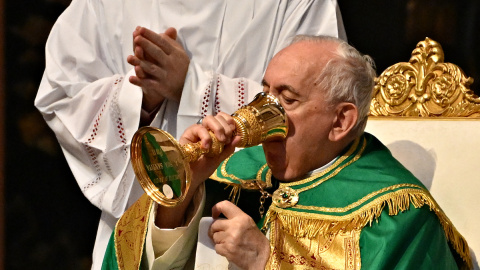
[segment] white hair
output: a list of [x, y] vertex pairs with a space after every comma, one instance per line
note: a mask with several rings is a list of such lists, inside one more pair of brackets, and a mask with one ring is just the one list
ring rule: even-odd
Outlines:
[[334, 37], [324, 36], [317, 36], [299, 35], [293, 39], [292, 44], [303, 41], [316, 42], [320, 43], [327, 42], [332, 42], [338, 45], [335, 55], [336, 56], [329, 60], [318, 76], [318, 86], [326, 92], [326, 101], [333, 106], [343, 102], [348, 102], [353, 104], [357, 107], [358, 113], [358, 120], [351, 132], [356, 135], [362, 134], [365, 128], [368, 117], [376, 73], [374, 68], [375, 66], [373, 59], [367, 55], [363, 55], [345, 41]]

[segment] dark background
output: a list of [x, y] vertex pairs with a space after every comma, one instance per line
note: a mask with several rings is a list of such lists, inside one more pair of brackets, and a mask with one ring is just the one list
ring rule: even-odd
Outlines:
[[[89, 269], [95, 236], [100, 212], [84, 198], [66, 163], [54, 136], [32, 104], [44, 69], [44, 46], [51, 27], [56, 19], [71, 1], [67, 0], [4, 0], [5, 12], [5, 67], [2, 67], [5, 73], [5, 165], [5, 238], [5, 269]], [[457, 64], [476, 81], [480, 81], [480, 53], [477, 49], [479, 42], [480, 0], [338, 0], [349, 42], [362, 52], [371, 55], [376, 62], [378, 73], [396, 62], [407, 62], [416, 44], [428, 37], [440, 42], [445, 52], [445, 61]], [[471, 86], [479, 94], [478, 82]]]

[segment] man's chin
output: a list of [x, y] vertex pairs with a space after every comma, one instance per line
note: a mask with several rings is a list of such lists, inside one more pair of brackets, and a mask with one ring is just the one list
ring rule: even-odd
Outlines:
[[299, 177], [295, 175], [295, 176], [290, 173], [290, 175], [284, 168], [283, 170], [279, 170], [277, 171], [271, 168], [270, 168], [272, 172], [273, 177], [279, 181], [282, 182], [291, 182], [299, 180]]
[[285, 170], [275, 170], [275, 168], [271, 168], [270, 166], [271, 173], [272, 171], [272, 176], [276, 179], [282, 182], [285, 181]]
[[298, 181], [298, 180], [303, 178], [304, 174], [302, 174], [297, 171], [293, 170], [284, 164], [282, 163], [269, 163], [267, 158], [267, 163], [272, 173], [273, 177], [281, 182], [289, 182]]
[[271, 171], [273, 176], [277, 179], [281, 181], [286, 180], [287, 161], [285, 160], [287, 159], [285, 151], [285, 146], [283, 141], [272, 141], [268, 142], [264, 142], [263, 145], [264, 152], [267, 163]]

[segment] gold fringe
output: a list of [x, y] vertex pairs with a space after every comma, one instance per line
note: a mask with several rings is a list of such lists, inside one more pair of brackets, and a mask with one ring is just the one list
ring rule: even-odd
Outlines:
[[400, 190], [386, 194], [370, 202], [351, 214], [348, 214], [348, 220], [341, 216], [306, 214], [302, 212], [286, 211], [277, 207], [271, 206], [266, 215], [264, 226], [276, 220], [279, 222], [281, 227], [288, 233], [296, 237], [301, 237], [314, 238], [318, 234], [326, 235], [331, 234], [336, 234], [342, 231], [350, 231], [355, 229], [359, 230], [367, 225], [371, 226], [374, 221], [377, 222], [385, 206], [387, 205], [389, 215], [396, 215], [400, 212], [408, 210], [411, 203], [416, 209], [428, 204], [430, 211], [434, 211], [439, 219], [445, 233], [447, 239], [455, 250], [461, 257], [465, 263], [463, 268], [468, 269], [472, 269], [473, 267], [467, 242], [460, 234], [449, 219], [429, 194], [423, 190], [416, 190], [414, 191], [410, 190]]
[[237, 205], [240, 197], [241, 191], [242, 190], [241, 185], [237, 184], [235, 184], [229, 183], [231, 184], [227, 184], [225, 188], [224, 188], [225, 190], [230, 187], [232, 188], [229, 195], [229, 200], [236, 205]]

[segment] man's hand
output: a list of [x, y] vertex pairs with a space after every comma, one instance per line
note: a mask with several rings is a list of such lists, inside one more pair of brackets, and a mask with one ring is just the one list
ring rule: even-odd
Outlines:
[[[232, 203], [228, 201], [223, 201], [216, 204], [212, 209], [212, 215], [215, 220], [210, 227], [210, 236], [215, 244], [215, 249], [217, 253], [225, 257], [231, 262], [243, 269], [264, 269], [270, 254], [270, 248], [269, 241], [257, 227], [253, 219]], [[221, 213], [228, 219], [217, 219]]]
[[211, 147], [212, 141], [209, 130], [213, 132], [218, 141], [224, 144], [223, 152], [220, 155], [212, 157], [202, 156], [198, 161], [189, 163], [192, 171], [192, 185], [197, 186], [209, 177], [215, 170], [221, 162], [234, 152], [236, 145], [240, 142], [241, 138], [238, 136], [232, 137], [236, 127], [232, 117], [225, 113], [221, 112], [215, 116], [208, 115], [203, 119], [202, 124], [191, 125], [184, 133], [179, 140], [180, 144], [183, 144], [201, 142], [201, 147], [204, 149], [208, 149]]
[[168, 28], [164, 33], [158, 34], [144, 27], [137, 27], [133, 34], [134, 54], [127, 57], [127, 62], [135, 67], [136, 76], [130, 76], [129, 81], [133, 84], [142, 88], [144, 97], [142, 107], [145, 111], [150, 112], [159, 107], [165, 98], [179, 102], [182, 94], [182, 91], [190, 60], [184, 48], [176, 41], [177, 33], [175, 28]]

